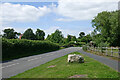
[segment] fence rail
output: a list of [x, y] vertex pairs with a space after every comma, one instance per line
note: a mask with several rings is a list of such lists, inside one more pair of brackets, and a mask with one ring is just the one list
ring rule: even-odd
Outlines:
[[87, 46], [87, 50], [90, 51], [98, 52], [98, 54], [100, 54], [108, 56], [116, 57], [120, 58], [120, 47], [93, 47]]

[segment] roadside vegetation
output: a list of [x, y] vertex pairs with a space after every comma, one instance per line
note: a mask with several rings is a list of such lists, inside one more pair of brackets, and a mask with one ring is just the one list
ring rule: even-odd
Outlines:
[[34, 68], [19, 74], [15, 76], [11, 77], [11, 79], [14, 78], [70, 78], [72, 76], [77, 75], [81, 76], [78, 78], [118, 78], [118, 72], [107, 66], [93, 59], [78, 52], [74, 52], [70, 54], [77, 54], [82, 55], [85, 59], [85, 63], [78, 63], [76, 62], [72, 63], [68, 63], [67, 60], [67, 56], [69, 55], [66, 55], [62, 57], [56, 59], [46, 63]]
[[2, 42], [2, 50], [3, 54], [2, 57], [3, 61], [8, 60], [19, 58], [29, 56], [43, 53], [53, 51], [60, 49], [59, 45], [51, 42], [49, 41], [45, 41], [33, 40], [21, 39], [23, 40], [15, 39], [4, 39], [3, 37]]
[[[119, 23], [120, 21], [118, 17], [120, 15], [118, 14], [120, 11], [114, 11], [108, 12], [109, 11], [104, 11], [100, 13], [99, 12], [97, 16], [95, 16], [91, 22], [94, 29], [90, 34], [85, 34], [85, 32], [82, 32], [78, 33], [79, 37], [77, 37], [74, 35], [68, 34], [65, 38], [61, 31], [57, 29], [54, 33], [50, 34], [49, 33], [45, 39], [45, 33], [43, 30], [39, 29], [38, 28], [35, 32], [35, 34], [31, 28], [30, 28], [26, 30], [22, 34], [21, 32], [17, 32], [13, 29], [5, 29], [4, 28], [3, 33], [0, 37], [2, 36], [3, 49], [2, 56], [3, 54], [3, 60], [5, 60], [8, 58], [12, 57], [16, 58], [19, 56], [21, 56], [22, 58], [23, 55], [28, 56], [26, 55], [36, 54], [36, 52], [38, 52], [37, 54], [46, 52], [56, 50], [58, 49], [58, 45], [60, 48], [74, 47], [79, 46], [77, 47], [82, 47], [84, 44], [84, 48], [85, 46], [100, 47], [112, 47], [110, 46], [116, 47], [120, 47], [120, 28]], [[54, 46], [56, 46], [57, 44], [57, 47]], [[91, 43], [92, 41], [92, 45]], [[50, 47], [51, 46], [53, 47]]]
[[[92, 41], [83, 46], [83, 50], [88, 52], [97, 54], [98, 55], [108, 57], [112, 59], [119, 60], [120, 60], [119, 55], [120, 55], [119, 53], [120, 41], [120, 22], [119, 24], [120, 20], [119, 17], [120, 17], [119, 13], [120, 11], [114, 11], [110, 12], [104, 11], [100, 13], [92, 20], [92, 25], [94, 29], [95, 30], [91, 33]], [[114, 49], [112, 50], [113, 52], [113, 56], [111, 56], [111, 50], [111, 49], [106, 50], [108, 51], [107, 54], [108, 54], [107, 56], [103, 54], [107, 53], [103, 51], [105, 51], [103, 47], [116, 47], [119, 49]], [[101, 51], [103, 52], [88, 51], [87, 47], [88, 49], [88, 47], [91, 48], [89, 47], [93, 48], [98, 47], [96, 48], [101, 48]], [[116, 57], [114, 56], [118, 56], [119, 57]], [[118, 53], [115, 53], [116, 52]]]

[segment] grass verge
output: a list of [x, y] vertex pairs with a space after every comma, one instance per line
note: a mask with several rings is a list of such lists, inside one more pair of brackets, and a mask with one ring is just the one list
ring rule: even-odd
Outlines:
[[12, 78], [68, 78], [75, 75], [85, 75], [85, 76], [81, 78], [117, 78], [118, 76], [118, 72], [107, 66], [93, 59], [78, 52], [74, 52], [70, 54], [77, 54], [82, 55], [85, 59], [85, 63], [67, 63], [67, 55], [53, 60], [44, 64], [34, 68], [26, 71], [15, 76], [11, 77]]

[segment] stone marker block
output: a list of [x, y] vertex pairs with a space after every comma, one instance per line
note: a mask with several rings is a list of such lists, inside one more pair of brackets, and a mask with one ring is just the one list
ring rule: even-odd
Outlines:
[[69, 56], [68, 54], [68, 62], [75, 62], [84, 63], [84, 58], [82, 56], [74, 54], [70, 54]]

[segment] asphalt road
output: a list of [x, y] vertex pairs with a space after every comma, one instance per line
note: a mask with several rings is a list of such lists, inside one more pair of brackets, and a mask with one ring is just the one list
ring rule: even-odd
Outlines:
[[2, 74], [2, 78], [8, 78], [15, 75], [19, 73], [21, 73], [27, 70], [40, 65], [45, 63], [54, 59], [68, 54], [75, 51], [81, 50], [81, 47], [71, 47], [69, 48], [68, 48], [56, 51], [50, 52], [43, 54], [33, 56], [27, 57], [22, 58], [14, 60], [8, 62], [2, 63], [2, 68], [1, 67], [0, 69], [2, 69]]
[[108, 58], [101, 56], [100, 56], [93, 54], [85, 52], [83, 50], [79, 50], [81, 51], [77, 51], [88, 56], [106, 65], [110, 67], [119, 72], [120, 72], [120, 62], [119, 61]]
[[96, 55], [84, 52], [81, 47], [72, 47], [68, 48], [56, 51], [50, 52], [43, 54], [33, 56], [27, 57], [22, 58], [14, 60], [8, 62], [2, 63], [2, 68], [1, 67], [0, 69], [2, 69], [2, 74], [2, 78], [8, 78], [12, 76], [17, 75], [19, 73], [21, 73], [27, 70], [40, 65], [52, 60], [59, 57], [69, 54], [69, 53], [77, 51], [90, 57], [110, 67], [114, 69], [115, 69], [115, 70], [120, 72], [120, 70], [118, 70], [118, 64], [120, 67], [120, 63], [117, 63], [119, 62], [115, 60], [111, 60], [111, 59]]

